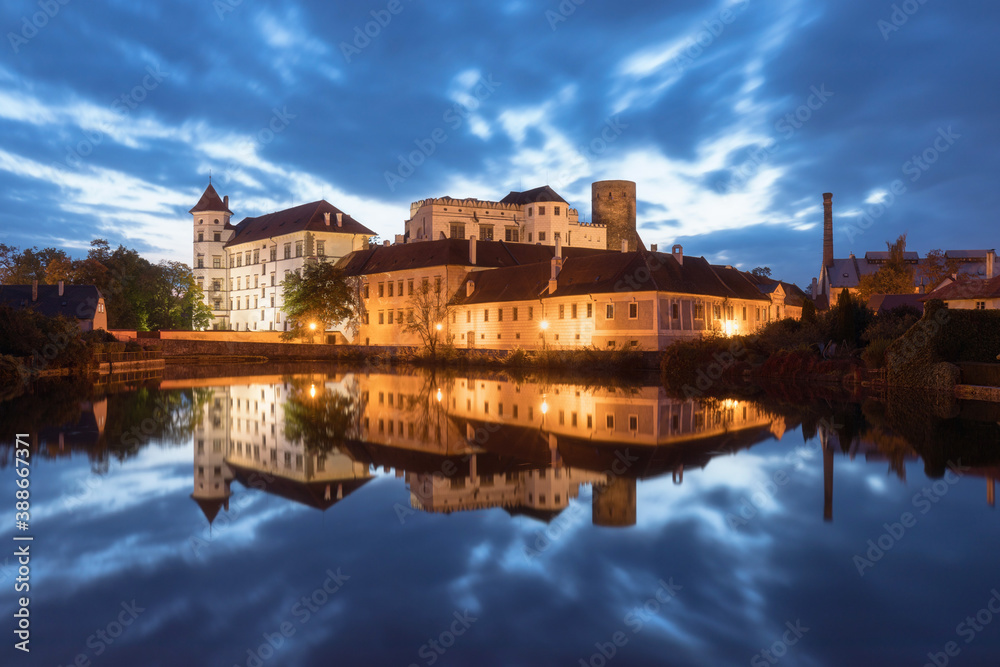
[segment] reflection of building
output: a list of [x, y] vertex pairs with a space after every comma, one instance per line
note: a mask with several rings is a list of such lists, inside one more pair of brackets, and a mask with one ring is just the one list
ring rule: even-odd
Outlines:
[[[329, 452], [309, 451], [302, 442], [293, 441], [286, 433], [285, 406], [295, 387], [278, 377], [234, 381], [214, 388], [194, 435], [194, 491], [192, 495], [211, 523], [221, 507], [229, 505], [230, 484], [234, 479], [244, 486], [261, 489], [319, 509], [326, 509], [369, 480], [368, 467], [354, 461], [339, 448], [333, 447]], [[218, 385], [218, 380], [207, 381]]]

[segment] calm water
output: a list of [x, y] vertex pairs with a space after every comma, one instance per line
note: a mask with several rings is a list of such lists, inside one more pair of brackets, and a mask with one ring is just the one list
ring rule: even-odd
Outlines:
[[[564, 383], [541, 384], [482, 374], [454, 377], [352, 373], [270, 374], [168, 380], [113, 394], [63, 387], [0, 405], [4, 447], [0, 496], [7, 505], [2, 566], [3, 664], [58, 665], [606, 665], [1000, 665], [1000, 610], [1000, 524], [991, 489], [1000, 471], [1000, 410], [983, 404], [927, 405], [909, 396], [855, 404], [806, 395], [800, 390], [705, 402], [670, 398], [657, 385], [620, 389]], [[30, 656], [14, 650], [15, 534], [35, 537], [30, 544]], [[15, 484], [13, 434], [31, 434], [31, 517], [29, 531], [12, 531]]]

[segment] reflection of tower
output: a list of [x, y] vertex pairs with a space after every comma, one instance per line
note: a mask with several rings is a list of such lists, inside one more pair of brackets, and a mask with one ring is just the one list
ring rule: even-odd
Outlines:
[[593, 495], [592, 520], [594, 525], [609, 527], [627, 527], [636, 525], [636, 482], [635, 478], [612, 477], [607, 484], [594, 484], [593, 489]]
[[990, 507], [995, 507], [995, 484], [996, 480], [991, 476], [987, 478], [987, 500]]
[[228, 512], [228, 501], [231, 494], [230, 485], [233, 478], [233, 473], [225, 461], [228, 451], [229, 398], [225, 390], [215, 391], [211, 401], [206, 406], [202, 418], [195, 431], [194, 442], [194, 490], [191, 496], [203, 511], [210, 524], [213, 522], [220, 509], [225, 508]]
[[638, 238], [636, 230], [636, 183], [629, 181], [616, 180], [596, 182], [592, 184], [592, 213], [593, 223], [606, 226], [606, 248], [611, 251], [621, 251], [623, 242], [627, 242], [629, 251], [638, 251]]
[[818, 435], [823, 453], [824, 471], [824, 521], [832, 521], [833, 515], [832, 509], [833, 491], [833, 471], [834, 467], [833, 452], [833, 444], [831, 441], [832, 430], [825, 422], [821, 422], [818, 426]]

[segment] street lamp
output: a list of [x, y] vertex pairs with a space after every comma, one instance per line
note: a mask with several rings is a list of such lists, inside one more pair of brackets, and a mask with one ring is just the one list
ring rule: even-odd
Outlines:
[[310, 330], [315, 331], [317, 328], [317, 326], [315, 322], [311, 322], [309, 326]]
[[547, 320], [543, 320], [540, 324], [540, 328], [544, 331], [548, 329], [549, 327], [549, 323]]
[[435, 329], [439, 332], [443, 330], [443, 326], [441, 323], [437, 323]]

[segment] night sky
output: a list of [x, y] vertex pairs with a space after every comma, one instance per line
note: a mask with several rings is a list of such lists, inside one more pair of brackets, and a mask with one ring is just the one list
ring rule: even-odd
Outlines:
[[624, 179], [638, 182], [640, 235], [647, 244], [684, 244], [685, 252], [748, 269], [769, 264], [777, 276], [806, 286], [821, 262], [822, 192], [834, 192], [836, 256], [885, 249], [884, 242], [907, 231], [910, 250], [996, 248], [998, 112], [997, 37], [1000, 5], [967, 0], [862, 1], [800, 0], [697, 2], [502, 1], [498, 2], [383, 0], [356, 2], [210, 0], [139, 3], [120, 0], [0, 0], [0, 228], [8, 245], [61, 247], [80, 257], [95, 236], [136, 248], [150, 259], [191, 260], [189, 215], [211, 174], [218, 191], [229, 195], [236, 220], [324, 198], [388, 239], [401, 232], [412, 200], [444, 196], [500, 199], [506, 192], [549, 184], [590, 220], [590, 184], [597, 179]]

